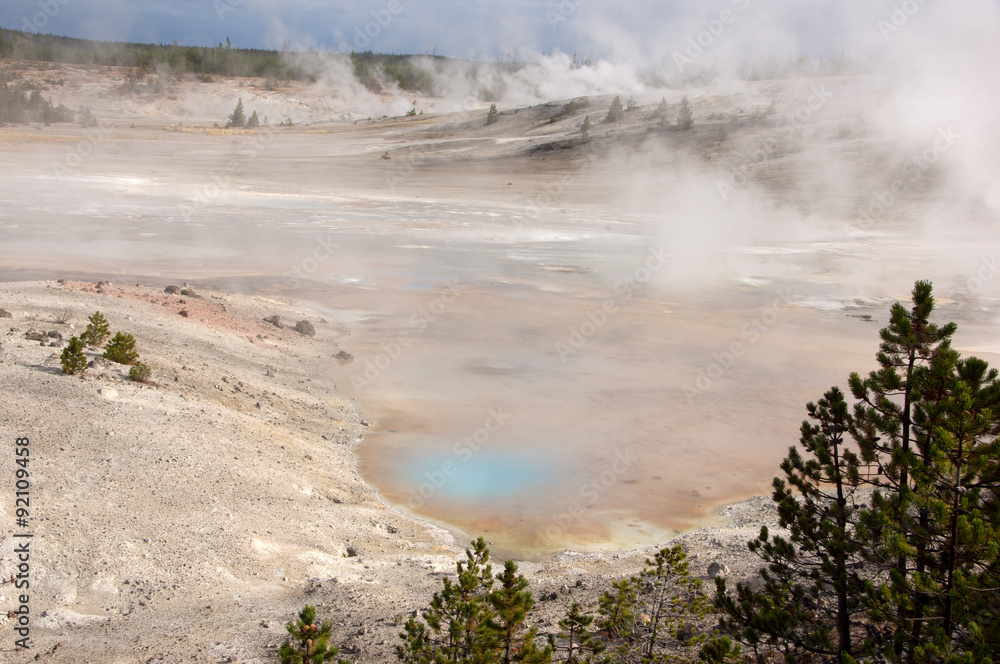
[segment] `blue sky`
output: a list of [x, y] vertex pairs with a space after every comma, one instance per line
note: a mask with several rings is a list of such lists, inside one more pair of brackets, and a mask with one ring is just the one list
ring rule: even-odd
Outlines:
[[280, 48], [286, 40], [296, 49], [318, 48], [407, 53], [435, 53], [463, 58], [493, 59], [503, 54], [523, 55], [558, 50], [609, 59], [657, 58], [666, 61], [700, 35], [713, 48], [746, 57], [773, 51], [775, 55], [853, 53], [876, 49], [883, 37], [878, 27], [898, 6], [909, 3], [914, 7], [913, 21], [928, 20], [931, 10], [961, 13], [972, 24], [978, 12], [995, 12], [999, 0], [891, 0], [612, 0], [265, 0], [5, 0], [0, 7], [0, 26], [103, 40], [214, 45], [229, 37], [237, 47]]

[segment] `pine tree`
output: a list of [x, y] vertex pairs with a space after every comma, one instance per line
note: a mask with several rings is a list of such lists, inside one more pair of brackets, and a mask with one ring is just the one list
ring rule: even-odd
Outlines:
[[97, 347], [103, 345], [110, 336], [109, 324], [101, 312], [97, 311], [88, 318], [89, 323], [86, 329], [80, 336], [80, 340], [84, 342], [87, 346]]
[[151, 370], [148, 365], [137, 360], [131, 367], [128, 376], [130, 380], [137, 382], [146, 383], [150, 383]]
[[759, 660], [768, 649], [780, 649], [788, 656], [820, 661], [840, 662], [860, 654], [855, 633], [861, 629], [866, 616], [861, 598], [867, 585], [860, 573], [864, 566], [864, 542], [858, 539], [856, 491], [861, 483], [859, 459], [845, 441], [851, 420], [844, 394], [834, 386], [817, 403], [806, 404], [811, 421], [802, 422], [800, 444], [806, 456], [793, 446], [781, 466], [785, 479], [775, 478], [773, 498], [777, 505], [780, 526], [788, 530], [788, 537], [770, 536], [765, 526], [748, 547], [768, 565], [760, 571], [764, 587], [758, 591], [745, 584], [737, 584], [735, 595], [727, 595], [725, 579], [717, 579], [716, 605], [725, 615], [721, 626], [753, 651]]
[[608, 113], [605, 119], [605, 123], [613, 123], [618, 122], [624, 118], [624, 108], [620, 96], [616, 96], [612, 103]]
[[434, 594], [429, 608], [422, 615], [422, 622], [411, 616], [400, 635], [405, 644], [396, 648], [398, 660], [415, 664], [433, 661], [463, 661], [483, 653], [487, 621], [493, 616], [492, 608], [486, 600], [494, 582], [488, 549], [484, 540], [479, 537], [466, 552], [466, 562], [457, 562], [457, 580], [443, 578], [443, 590]]
[[518, 574], [518, 567], [511, 559], [505, 562], [504, 571], [495, 576], [500, 586], [488, 595], [487, 599], [492, 609], [492, 615], [486, 620], [487, 634], [485, 641], [496, 654], [493, 660], [501, 664], [511, 664], [517, 662], [537, 664], [551, 661], [552, 649], [550, 645], [540, 650], [536, 645], [537, 631], [535, 627], [525, 628], [528, 615], [533, 606], [533, 598], [528, 586], [528, 582], [523, 575]]
[[613, 590], [604, 593], [600, 599], [598, 626], [611, 653], [611, 660], [617, 662], [659, 662], [668, 659], [668, 653], [686, 650], [692, 658], [699, 648], [707, 654], [698, 656], [710, 662], [724, 662], [739, 654], [729, 641], [718, 634], [713, 625], [712, 608], [707, 598], [701, 591], [701, 581], [691, 577], [685, 552], [680, 545], [659, 550], [652, 559], [648, 559], [640, 575], [612, 583]]
[[554, 652], [565, 651], [567, 656], [562, 660], [568, 664], [588, 664], [595, 661], [595, 657], [605, 650], [605, 646], [602, 641], [589, 631], [591, 626], [594, 621], [594, 617], [583, 613], [578, 602], [573, 602], [565, 617], [558, 622], [560, 630], [557, 638], [565, 642], [566, 646], [558, 645], [555, 638], [550, 638], [550, 646]]
[[935, 356], [949, 348], [956, 327], [953, 322], [940, 327], [929, 321], [935, 305], [930, 282], [918, 281], [913, 288], [911, 310], [897, 302], [891, 307], [889, 324], [880, 331], [881, 344], [876, 358], [880, 368], [864, 378], [853, 372], [849, 379], [850, 390], [856, 401], [851, 430], [863, 460], [874, 472], [866, 476], [876, 488], [872, 497], [872, 509], [867, 511], [864, 525], [871, 541], [883, 542], [884, 546], [873, 552], [872, 563], [891, 570], [888, 583], [870, 600], [882, 606], [872, 606], [881, 622], [893, 621], [892, 652], [897, 657], [921, 643], [924, 622], [922, 605], [928, 598], [914, 591], [910, 564], [919, 575], [927, 567], [926, 543], [918, 533], [929, 528], [931, 515], [926, 509], [915, 508], [911, 470], [930, 450], [917, 450], [914, 415], [921, 393], [920, 384]]
[[72, 375], [78, 373], [85, 373], [87, 366], [87, 361], [84, 352], [84, 342], [79, 338], [75, 336], [69, 340], [67, 346], [63, 350], [61, 354], [61, 363], [63, 370], [66, 374]]
[[[909, 469], [912, 491], [913, 533], [890, 529], [883, 541], [908, 535], [912, 542], [913, 562], [905, 577], [879, 587], [880, 597], [888, 598], [887, 622], [904, 635], [900, 658], [955, 662], [975, 653], [995, 659], [1000, 655], [1000, 637], [997, 633], [996, 601], [982, 600], [996, 594], [1000, 523], [995, 519], [1000, 482], [995, 469], [1000, 447], [997, 438], [1000, 427], [1000, 385], [997, 381], [998, 372], [976, 357], [961, 359], [957, 352], [946, 346], [939, 348], [928, 365], [919, 367], [915, 373], [920, 397], [914, 402], [912, 427], [917, 454]], [[892, 611], [898, 605], [906, 609]]]
[[246, 122], [242, 100], [240, 98], [232, 114], [228, 117], [227, 128], [241, 128], [245, 126]]
[[492, 104], [488, 112], [486, 120], [486, 125], [488, 126], [494, 124], [498, 122], [498, 112], [496, 104]]
[[249, 119], [247, 120], [246, 127], [251, 129], [259, 128], [260, 124], [259, 119], [255, 110], [254, 110], [251, 115]]
[[604, 592], [599, 600], [599, 613], [602, 617], [598, 622], [598, 626], [607, 640], [619, 639], [628, 634], [634, 619], [637, 601], [636, 588], [638, 581], [634, 579], [624, 579], [612, 582], [612, 590]]
[[663, 117], [667, 112], [669, 108], [665, 98], [661, 98], [661, 101], [657, 107], [652, 114], [651, 119], [655, 119]]
[[138, 354], [135, 350], [136, 341], [132, 335], [127, 333], [118, 332], [105, 347], [104, 358], [117, 363], [127, 365], [133, 364], [138, 359]]
[[[801, 444], [808, 457], [792, 449], [782, 466], [787, 481], [774, 481], [780, 524], [788, 529], [788, 538], [769, 537], [766, 530], [749, 546], [768, 563], [760, 590], [739, 583], [734, 594], [726, 595], [724, 582], [718, 583], [716, 604], [726, 615], [723, 624], [763, 662], [779, 652], [791, 660], [843, 662], [864, 658], [878, 661], [971, 663], [1000, 660], [1000, 374], [978, 358], [963, 359], [949, 344], [957, 326], [929, 322], [935, 306], [930, 282], [918, 281], [913, 288], [911, 308], [893, 304], [889, 324], [880, 331], [879, 368], [863, 378], [855, 372], [848, 380], [856, 403], [850, 410], [839, 390], [831, 389], [818, 404], [807, 406], [813, 423], [803, 423]], [[872, 486], [870, 506], [854, 499], [858, 486]]]
[[694, 126], [693, 117], [688, 100], [686, 95], [685, 95], [679, 105], [677, 127], [681, 130], [689, 130]]
[[[332, 622], [324, 621], [321, 625], [317, 625], [315, 619], [315, 607], [307, 605], [299, 612], [297, 622], [290, 622], [285, 626], [291, 638], [281, 646], [279, 653], [281, 664], [322, 664], [329, 661], [333, 661], [340, 651], [335, 647], [330, 647], [328, 643], [332, 629]], [[346, 660], [341, 660], [341, 664], [346, 664]]]

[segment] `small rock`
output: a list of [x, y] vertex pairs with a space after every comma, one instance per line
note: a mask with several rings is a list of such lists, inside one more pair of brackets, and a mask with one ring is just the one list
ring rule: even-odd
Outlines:
[[264, 321], [269, 323], [279, 329], [283, 329], [284, 326], [280, 319], [279, 315], [273, 315], [268, 317], [264, 318]]
[[349, 364], [354, 360], [353, 355], [342, 350], [333, 356], [342, 365]]
[[298, 332], [304, 335], [312, 337], [316, 335], [316, 330], [312, 323], [306, 320], [299, 320], [296, 324], [294, 329]]
[[27, 331], [24, 335], [26, 339], [34, 341], [43, 341], [47, 339], [47, 333], [40, 330], [32, 329]]
[[181, 290], [179, 286], [173, 285], [169, 285], [164, 289], [164, 293], [169, 294], [178, 294]]
[[8, 311], [4, 309], [0, 309], [0, 318], [13, 318], [13, 315]]
[[717, 578], [721, 578], [725, 579], [730, 572], [730, 569], [725, 565], [717, 562], [713, 562], [707, 567], [708, 576], [713, 579]]
[[114, 388], [108, 387], [103, 387], [99, 389], [99, 394], [104, 398], [109, 400], [113, 400], [118, 398], [118, 392]]
[[201, 295], [197, 293], [192, 289], [185, 288], [180, 290], [180, 295], [188, 297], [204, 299]]
[[47, 335], [49, 338], [61, 340], [63, 338], [62, 334], [57, 331], [52, 330], [54, 331], [49, 331], [48, 330]]
[[189, 312], [185, 309], [183, 309], [179, 311], [179, 315], [181, 315], [183, 317], [189, 317]]

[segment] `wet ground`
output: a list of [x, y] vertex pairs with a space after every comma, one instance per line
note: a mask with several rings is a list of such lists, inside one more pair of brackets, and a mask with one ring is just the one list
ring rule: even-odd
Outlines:
[[[318, 384], [353, 397], [372, 425], [357, 453], [363, 474], [391, 504], [493, 542], [496, 550], [530, 557], [565, 548], [607, 548], [652, 543], [711, 519], [718, 505], [767, 491], [787, 448], [796, 443], [806, 401], [874, 364], [878, 333], [893, 299], [906, 298], [913, 279], [937, 277], [925, 262], [933, 250], [889, 226], [865, 233], [846, 233], [841, 223], [815, 221], [784, 240], [776, 232], [730, 243], [727, 226], [716, 224], [698, 246], [717, 246], [693, 262], [687, 234], [662, 229], [700, 226], [697, 210], [673, 217], [657, 210], [619, 210], [591, 203], [575, 207], [571, 198], [540, 207], [534, 194], [450, 197], [468, 175], [459, 164], [419, 198], [396, 196], [376, 183], [349, 186], [352, 154], [370, 159], [377, 139], [291, 136], [268, 145], [268, 160], [243, 162], [233, 146], [224, 154], [187, 136], [175, 143], [141, 137], [103, 143], [84, 167], [60, 173], [65, 144], [23, 145], [0, 154], [0, 279], [75, 276], [152, 283], [188, 282], [307, 301], [351, 329], [340, 345], [354, 357], [346, 364], [329, 355], [315, 358]], [[943, 311], [963, 324], [957, 346], [994, 351], [991, 303], [943, 299]], [[327, 154], [348, 155], [325, 176], [304, 166]]]

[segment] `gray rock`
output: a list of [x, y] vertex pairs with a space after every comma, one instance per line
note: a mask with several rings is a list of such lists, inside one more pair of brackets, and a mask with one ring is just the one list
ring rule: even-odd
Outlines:
[[43, 341], [47, 340], [47, 333], [43, 331], [34, 329], [29, 329], [24, 335], [26, 339], [36, 341]]
[[274, 315], [264, 318], [264, 321], [271, 324], [279, 329], [284, 329], [284, 324], [280, 321], [280, 316], [276, 315]]
[[296, 324], [294, 329], [298, 332], [304, 335], [312, 337], [316, 335], [316, 330], [312, 323], [306, 320], [299, 320]]
[[164, 289], [164, 293], [169, 294], [179, 294], [181, 291], [180, 287], [173, 285], [169, 285]]
[[13, 317], [12, 313], [4, 309], [0, 309], [0, 318], [13, 318]]
[[730, 572], [730, 569], [724, 564], [713, 562], [709, 564], [707, 569], [708, 575], [711, 579], [721, 578], [725, 579]]
[[344, 365], [351, 363], [354, 360], [353, 355], [342, 350], [333, 357], [338, 360], [339, 364]]

